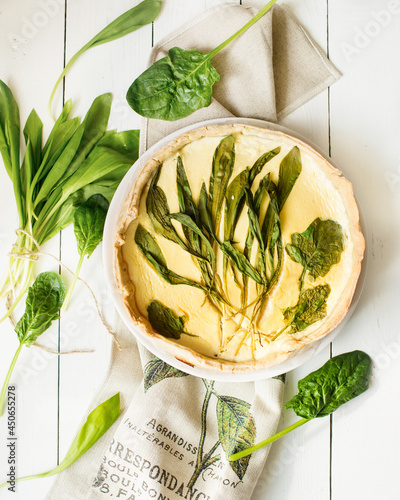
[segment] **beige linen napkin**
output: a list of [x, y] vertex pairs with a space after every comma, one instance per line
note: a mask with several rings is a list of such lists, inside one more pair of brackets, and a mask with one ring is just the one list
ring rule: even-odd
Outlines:
[[[109, 374], [90, 409], [120, 390], [122, 401], [122, 413], [119, 419], [97, 444], [78, 461], [58, 477], [47, 498], [51, 500], [90, 500], [108, 498], [171, 500], [181, 498], [194, 500], [249, 499], [264, 465], [269, 449], [264, 448], [247, 459], [231, 464], [227, 459], [236, 441], [253, 439], [257, 442], [274, 433], [280, 417], [284, 384], [278, 379], [235, 384], [209, 381], [186, 375], [167, 365], [137, 344], [133, 336], [117, 317], [115, 329], [123, 349], [113, 348]], [[212, 60], [222, 79], [214, 86], [214, 99], [211, 105], [182, 120], [173, 123], [156, 120], [143, 120], [141, 132], [141, 153], [171, 132], [190, 124], [213, 118], [240, 116], [275, 121], [287, 114], [335, 81], [340, 75], [318, 48], [283, 9], [277, 7]], [[233, 5], [223, 4], [206, 12], [200, 17], [182, 27], [157, 45], [152, 51], [150, 63], [161, 57], [173, 46], [210, 51], [248, 21], [256, 11]]]

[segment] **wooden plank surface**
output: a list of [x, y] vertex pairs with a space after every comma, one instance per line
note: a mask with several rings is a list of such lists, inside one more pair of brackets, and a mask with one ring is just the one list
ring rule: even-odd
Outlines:
[[[354, 185], [365, 221], [368, 249], [368, 272], [363, 294], [356, 311], [332, 347], [333, 355], [358, 348], [367, 351], [375, 361], [372, 387], [368, 393], [337, 412], [333, 418], [309, 423], [274, 445], [251, 500], [349, 500], [354, 498], [395, 500], [399, 497], [396, 487], [399, 439], [396, 427], [400, 406], [396, 385], [400, 372], [400, 342], [397, 315], [400, 293], [399, 219], [400, 205], [399, 106], [400, 60], [400, 3], [396, 0], [362, 2], [358, 0], [287, 0], [282, 2], [329, 55], [343, 75], [341, 80], [285, 119], [282, 124], [302, 134], [331, 155]], [[89, 402], [105, 376], [110, 349], [110, 340], [99, 321], [89, 294], [81, 288], [60, 323], [44, 335], [42, 343], [63, 351], [92, 350], [96, 352], [54, 356], [36, 348], [26, 349], [12, 379], [18, 390], [18, 475], [40, 472], [52, 467], [66, 452]], [[130, 0], [65, 0], [3, 0], [0, 7], [0, 77], [11, 86], [20, 105], [23, 122], [34, 105], [44, 122], [46, 135], [51, 125], [46, 109], [49, 93], [64, 63], [89, 39], [111, 20], [132, 6]], [[163, 12], [154, 24], [113, 43], [90, 50], [75, 64], [66, 80], [65, 97], [74, 99], [74, 113], [82, 117], [97, 94], [112, 91], [115, 100], [109, 125], [120, 130], [140, 127], [140, 118], [126, 105], [125, 94], [130, 83], [145, 67], [153, 44], [183, 23], [224, 0], [164, 0]], [[6, 255], [13, 243], [17, 220], [10, 180], [0, 168], [0, 271], [4, 273], [7, 263]], [[101, 252], [99, 248], [83, 268], [82, 275], [95, 289], [108, 320], [113, 320], [113, 309], [101, 270]], [[73, 232], [70, 228], [48, 245], [45, 249], [61, 258], [68, 267], [75, 268], [77, 261]], [[52, 484], [50, 479], [21, 484], [16, 495], [0, 490], [0, 499], [41, 500]], [[11, 326], [4, 322], [1, 326], [0, 381], [4, 378], [17, 343]], [[296, 392], [297, 381], [330, 358], [330, 350], [326, 349], [308, 363], [288, 375], [285, 400]], [[6, 471], [5, 419], [0, 422], [0, 472]], [[279, 428], [283, 428], [297, 420], [292, 412], [284, 411]], [[263, 7], [265, 0], [237, 0], [245, 6]], [[42, 259], [40, 269], [59, 269], [55, 261]], [[62, 108], [61, 88], [56, 97], [57, 109]]]

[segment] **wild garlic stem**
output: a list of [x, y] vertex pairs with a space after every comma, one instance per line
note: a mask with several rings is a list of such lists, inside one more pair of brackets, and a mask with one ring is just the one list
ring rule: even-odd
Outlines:
[[255, 445], [232, 455], [229, 457], [229, 461], [235, 461], [247, 456], [263, 447], [268, 445], [273, 442], [277, 440], [286, 434], [310, 421], [312, 419], [307, 419], [303, 418], [292, 425], [288, 427], [274, 435]]
[[261, 18], [264, 14], [270, 10], [277, 0], [272, 0], [264, 7], [246, 24], [233, 35], [209, 53], [209, 58], [212, 58], [223, 49], [236, 38], [242, 34]]
[[56, 82], [54, 87], [51, 93], [48, 104], [48, 111], [50, 116], [54, 123], [56, 121], [52, 113], [52, 106], [54, 97], [58, 87], [62, 81], [64, 77], [72, 65], [79, 56], [87, 49], [89, 44], [87, 44], [75, 54], [72, 57], [66, 65], [63, 70]]

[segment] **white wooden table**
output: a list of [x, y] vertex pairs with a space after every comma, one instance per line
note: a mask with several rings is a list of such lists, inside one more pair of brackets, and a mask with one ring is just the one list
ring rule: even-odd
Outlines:
[[[304, 135], [332, 156], [353, 184], [365, 219], [368, 254], [368, 272], [362, 297], [352, 318], [331, 346], [287, 377], [286, 400], [295, 393], [298, 380], [324, 363], [330, 356], [355, 349], [366, 350], [375, 362], [369, 392], [342, 408], [332, 417], [309, 423], [274, 445], [252, 500], [326, 500], [375, 499], [396, 500], [400, 498], [397, 485], [399, 463], [400, 365], [400, 336], [398, 315], [400, 294], [400, 200], [400, 0], [282, 0], [344, 75], [340, 81], [284, 120], [282, 124]], [[91, 297], [79, 284], [69, 310], [41, 339], [41, 343], [52, 349], [62, 351], [95, 350], [91, 353], [55, 355], [33, 347], [23, 352], [12, 379], [17, 388], [18, 476], [50, 470], [65, 454], [89, 403], [106, 374], [111, 341], [99, 321]], [[2, 0], [0, 6], [0, 76], [12, 89], [20, 106], [22, 123], [34, 106], [43, 120], [46, 137], [52, 125], [46, 110], [49, 93], [66, 60], [108, 23], [136, 3], [126, 0]], [[154, 23], [122, 39], [87, 52], [74, 66], [66, 78], [65, 97], [73, 99], [75, 114], [82, 116], [96, 95], [111, 91], [115, 99], [109, 126], [122, 130], [140, 127], [140, 118], [127, 106], [124, 96], [129, 85], [145, 68], [152, 44], [181, 24], [224, 0], [164, 0], [163, 12]], [[0, 272], [4, 273], [17, 224], [17, 214], [10, 182], [2, 165], [0, 171]], [[82, 275], [95, 289], [107, 318], [113, 319], [113, 307], [103, 278], [100, 247], [83, 268]], [[78, 260], [72, 228], [68, 229], [45, 246], [45, 250], [61, 258], [67, 266], [74, 268]], [[28, 500], [43, 499], [53, 482], [53, 478], [18, 484], [16, 495], [1, 489], [0, 498]], [[2, 383], [17, 344], [16, 336], [8, 322], [0, 325], [0, 379]], [[5, 479], [7, 457], [5, 419], [0, 422], [0, 481]], [[49, 257], [40, 260], [39, 270], [58, 269], [58, 264]], [[298, 417], [285, 409], [279, 427], [286, 427]], [[242, 0], [243, 5], [262, 7], [267, 0]], [[55, 98], [61, 110], [62, 96], [60, 91]]]

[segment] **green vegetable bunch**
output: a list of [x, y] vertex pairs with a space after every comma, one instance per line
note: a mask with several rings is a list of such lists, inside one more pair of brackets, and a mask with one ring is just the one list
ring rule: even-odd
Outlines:
[[[0, 298], [5, 297], [17, 290], [12, 304], [8, 312], [0, 321], [9, 316], [26, 292], [33, 279], [34, 260], [19, 259], [22, 254], [32, 259], [32, 254], [39, 251], [40, 246], [72, 222], [76, 209], [94, 195], [101, 195], [109, 202], [124, 175], [138, 157], [138, 145], [139, 131], [135, 130], [120, 132], [107, 129], [112, 99], [110, 94], [99, 95], [94, 101], [81, 124], [79, 117], [70, 118], [72, 104], [70, 100], [66, 103], [47, 140], [42, 147], [42, 123], [34, 109], [30, 114], [23, 130], [26, 147], [22, 161], [20, 164], [20, 123], [18, 106], [11, 91], [4, 82], [0, 81], [0, 150], [7, 173], [12, 181], [19, 219], [18, 237], [10, 258], [9, 271], [0, 287]], [[84, 249], [80, 249], [80, 253], [90, 254], [90, 245]]]

